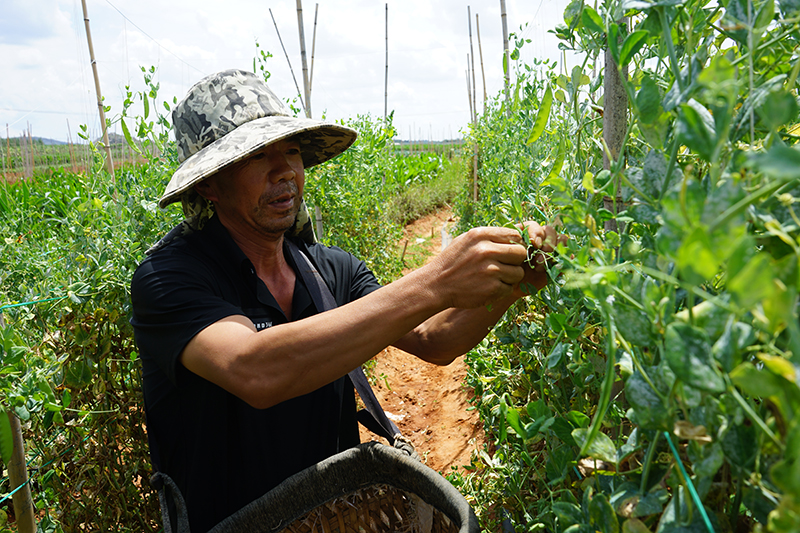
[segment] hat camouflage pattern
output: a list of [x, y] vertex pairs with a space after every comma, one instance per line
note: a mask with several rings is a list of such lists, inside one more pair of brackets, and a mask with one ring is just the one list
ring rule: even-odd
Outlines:
[[216, 73], [201, 80], [190, 89], [187, 95], [175, 108], [172, 115], [180, 165], [173, 175], [159, 203], [162, 208], [181, 199], [182, 194], [223, 168], [246, 158], [270, 144], [292, 137], [299, 141], [303, 163], [306, 168], [326, 161], [340, 154], [354, 142], [357, 134], [353, 129], [333, 123], [290, 116], [285, 106], [259, 77], [250, 72], [233, 69]]

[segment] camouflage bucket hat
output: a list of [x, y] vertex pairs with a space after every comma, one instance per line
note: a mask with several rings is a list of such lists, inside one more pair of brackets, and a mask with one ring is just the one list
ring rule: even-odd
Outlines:
[[357, 133], [350, 128], [333, 123], [290, 116], [285, 106], [259, 77], [250, 72], [233, 69], [207, 76], [192, 87], [185, 98], [177, 104], [172, 115], [180, 165], [173, 175], [159, 203], [162, 208], [176, 201], [196, 184], [227, 166], [242, 160], [272, 143], [289, 138], [299, 139], [304, 166], [308, 168], [333, 158], [347, 149], [355, 140]]

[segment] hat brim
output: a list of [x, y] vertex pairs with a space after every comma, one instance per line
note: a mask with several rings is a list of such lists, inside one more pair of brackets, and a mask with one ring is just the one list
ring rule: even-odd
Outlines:
[[280, 116], [270, 116], [249, 121], [187, 158], [174, 173], [159, 203], [161, 208], [179, 200], [182, 194], [198, 183], [228, 166], [246, 158], [270, 144], [290, 138], [299, 140], [304, 167], [308, 168], [326, 161], [344, 152], [356, 140], [357, 132], [350, 128], [337, 124], [310, 119]]

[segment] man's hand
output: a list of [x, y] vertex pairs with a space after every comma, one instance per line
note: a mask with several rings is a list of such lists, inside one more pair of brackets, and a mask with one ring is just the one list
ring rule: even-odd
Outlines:
[[[489, 227], [475, 228], [457, 237], [434, 261], [430, 266], [439, 271], [435, 274], [437, 282], [435, 289], [445, 300], [447, 306], [457, 308], [475, 308], [487, 305], [512, 295], [518, 298], [526, 294], [524, 288], [528, 283], [539, 289], [547, 283], [545, 255], [554, 251], [558, 243], [566, 240], [566, 236], [558, 236], [554, 228], [550, 226], [542, 226], [534, 222], [526, 222], [519, 225], [519, 230], [500, 227]], [[528, 231], [530, 249], [522, 236], [521, 231]]]
[[568, 239], [568, 235], [558, 234], [554, 227], [547, 225], [543, 226], [533, 221], [527, 221], [516, 226], [523, 232], [527, 230], [529, 246], [527, 251], [528, 259], [523, 265], [525, 273], [522, 281], [515, 286], [515, 294], [519, 297], [530, 293], [530, 286], [534, 287], [537, 291], [544, 287], [548, 281], [547, 269], [549, 265], [548, 257], [555, 252], [558, 245], [566, 243]]

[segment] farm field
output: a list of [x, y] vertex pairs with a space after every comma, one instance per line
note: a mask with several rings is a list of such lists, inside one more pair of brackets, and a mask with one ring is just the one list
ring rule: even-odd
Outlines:
[[[720, 533], [749, 531], [787, 533], [800, 532], [800, 323], [797, 316], [800, 279], [800, 171], [798, 81], [800, 70], [800, 4], [792, 0], [627, 0], [592, 4], [573, 0], [554, 33], [580, 60], [569, 66], [544, 60], [528, 65], [518, 60], [527, 40], [511, 35], [508, 90], [491, 96], [462, 144], [440, 151], [395, 149], [392, 122], [359, 115], [348, 122], [361, 133], [352, 150], [307, 173], [307, 202], [322, 213], [321, 240], [361, 256], [384, 283], [423, 263], [444, 221], [428, 214], [446, 212], [453, 235], [479, 225], [510, 225], [528, 219], [557, 225], [569, 238], [550, 259], [550, 285], [511, 308], [492, 333], [455, 368], [407, 384], [402, 355], [380, 356], [371, 371], [381, 395], [415, 403], [446, 402], [429, 393], [452, 374], [464, 381], [446, 389], [457, 399], [446, 425], [463, 424], [463, 452], [449, 454], [406, 405], [408, 430], [422, 454], [466, 496], [486, 531], [576, 533]], [[128, 282], [145, 249], [181, 219], [176, 209], [161, 213], [154, 204], [177, 161], [159, 114], [149, 129], [130, 116], [127, 137], [145, 162], [122, 169], [112, 182], [97, 151], [84, 174], [63, 169], [0, 185], [0, 398], [11, 420], [20, 420], [37, 520], [42, 531], [159, 531], [157, 499], [147, 485], [150, 470], [141, 402], [139, 369], [129, 323]], [[0, 528], [15, 530], [10, 479], [0, 482]], [[11, 427], [0, 415], [0, 455], [7, 466], [12, 453]], [[417, 232], [404, 235], [403, 228], [417, 219]], [[414, 387], [427, 389], [422, 402], [411, 393]]]

